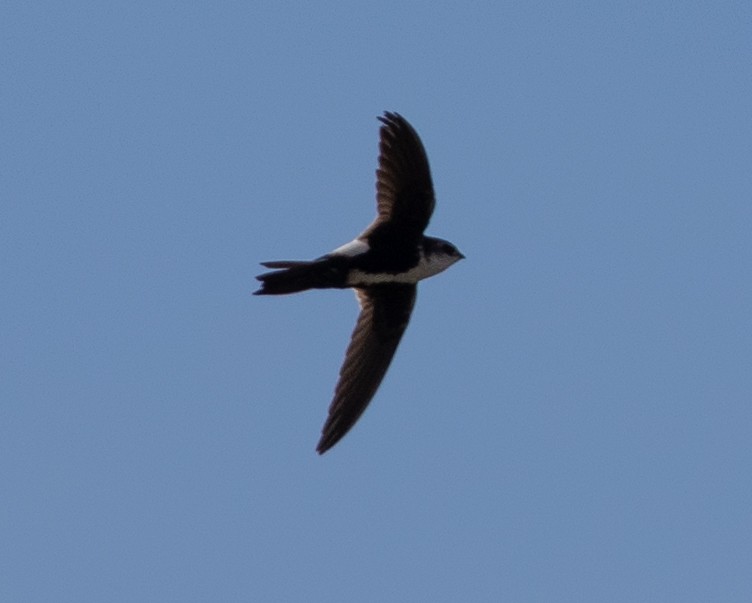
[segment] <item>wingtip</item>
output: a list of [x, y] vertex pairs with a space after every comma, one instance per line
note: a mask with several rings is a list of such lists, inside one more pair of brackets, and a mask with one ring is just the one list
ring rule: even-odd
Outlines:
[[386, 125], [393, 124], [396, 122], [404, 121], [404, 119], [398, 112], [388, 111], [384, 111], [382, 115], [378, 116], [377, 115], [377, 119]]
[[323, 434], [320, 439], [316, 447], [316, 451], [320, 456], [327, 452], [330, 448], [331, 449], [336, 442], [336, 439], [334, 442], [330, 441], [332, 439], [326, 436], [328, 435]]

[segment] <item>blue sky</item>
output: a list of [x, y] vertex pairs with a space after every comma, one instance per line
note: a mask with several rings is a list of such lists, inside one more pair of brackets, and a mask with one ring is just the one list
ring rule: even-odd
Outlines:
[[[682, 601], [749, 601], [752, 596], [752, 312], [752, 8], [744, 2], [494, 3], [76, 2], [5, 2], [0, 12], [0, 255], [0, 601]], [[313, 258], [351, 239], [373, 219], [378, 121], [381, 111], [398, 110], [414, 124], [428, 149], [439, 203], [428, 232], [455, 242], [468, 259], [420, 286], [414, 317], [384, 383], [361, 422], [323, 458], [313, 452], [358, 309], [351, 292], [322, 291], [281, 298], [252, 298], [259, 260]]]

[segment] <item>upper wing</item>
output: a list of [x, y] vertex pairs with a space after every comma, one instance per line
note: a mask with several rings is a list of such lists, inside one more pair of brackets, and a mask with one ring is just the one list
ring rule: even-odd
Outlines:
[[337, 443], [357, 421], [373, 397], [386, 372], [409, 320], [416, 296], [417, 287], [413, 285], [382, 285], [365, 289], [356, 289], [361, 309], [340, 373], [333, 400], [330, 406], [327, 420], [322, 430], [322, 435], [316, 450], [322, 454]]
[[383, 124], [380, 130], [380, 145], [379, 164], [376, 172], [377, 208], [378, 214], [376, 219], [363, 235], [370, 235], [377, 232], [387, 238], [394, 238], [409, 244], [417, 242], [428, 224], [435, 205], [435, 199], [429, 165], [426, 153], [418, 134], [408, 122], [397, 113], [385, 112], [384, 116], [378, 118]]

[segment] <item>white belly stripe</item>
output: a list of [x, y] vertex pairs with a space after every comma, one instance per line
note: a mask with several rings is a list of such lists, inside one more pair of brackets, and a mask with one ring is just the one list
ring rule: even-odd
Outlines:
[[347, 282], [349, 286], [364, 286], [388, 283], [414, 284], [423, 279], [430, 277], [443, 271], [456, 262], [458, 258], [454, 258], [447, 256], [435, 256], [429, 261], [421, 254], [420, 262], [417, 266], [405, 272], [396, 274], [388, 274], [382, 273], [378, 274], [370, 273], [355, 269], [350, 272]]

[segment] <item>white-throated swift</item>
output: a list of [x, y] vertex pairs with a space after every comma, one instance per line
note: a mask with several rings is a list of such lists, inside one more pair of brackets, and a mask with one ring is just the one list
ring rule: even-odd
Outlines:
[[339, 376], [317, 451], [322, 454], [336, 444], [355, 424], [375, 394], [386, 372], [408, 323], [416, 298], [417, 282], [441, 272], [464, 257], [454, 245], [444, 240], [423, 235], [436, 204], [428, 160], [419, 136], [410, 124], [397, 113], [385, 112], [381, 120], [378, 168], [376, 172], [377, 217], [365, 231], [352, 241], [313, 261], [269, 261], [261, 264], [274, 270], [256, 277], [262, 284], [256, 295], [276, 295], [323, 288], [354, 288], [361, 309]]

